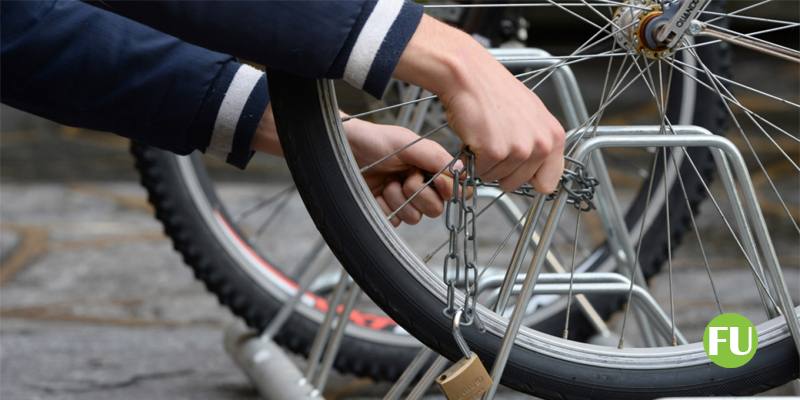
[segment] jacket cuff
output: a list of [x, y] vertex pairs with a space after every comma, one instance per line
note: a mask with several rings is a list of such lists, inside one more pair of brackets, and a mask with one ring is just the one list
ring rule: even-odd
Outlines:
[[255, 152], [251, 148], [251, 143], [256, 129], [269, 101], [266, 77], [264, 73], [248, 65], [238, 63], [235, 71], [224, 71], [231, 74], [230, 79], [221, 78], [215, 86], [228, 85], [224, 90], [215, 90], [219, 98], [218, 109], [210, 114], [215, 116], [212, 132], [205, 153], [221, 159], [243, 170]]
[[356, 88], [361, 89], [378, 98], [382, 97], [402, 53], [415, 31], [422, 17], [424, 6], [401, 0], [379, 0], [364, 2], [361, 14], [354, 24], [350, 34], [342, 49], [330, 69], [332, 77], [342, 76], [344, 80]]

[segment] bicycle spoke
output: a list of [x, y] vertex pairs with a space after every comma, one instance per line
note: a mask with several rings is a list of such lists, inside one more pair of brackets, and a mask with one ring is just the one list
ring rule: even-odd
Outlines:
[[[495, 59], [501, 62], [511, 59], [518, 61], [549, 60], [559, 60], [582, 61], [599, 58], [608, 58], [629, 56], [630, 52], [613, 52], [609, 50], [603, 52], [587, 54], [573, 55], [552, 55], [531, 57], [527, 58], [523, 57], [515, 57], [511, 58], [500, 56]], [[528, 75], [528, 74], [542, 72], [553, 68], [552, 66], [548, 66], [514, 75], [516, 77], [520, 77]], [[562, 65], [572, 65], [566, 63]]]
[[[686, 205], [688, 211], [689, 210], [690, 225], [695, 234], [704, 264], [705, 269], [707, 273], [716, 304], [719, 315], [723, 313], [723, 309], [720, 300], [718, 292], [712, 275], [711, 268], [696, 221], [692, 209], [691, 203], [689, 199], [681, 173], [676, 174]], [[680, 171], [673, 152], [671, 152], [670, 157], [673, 164], [673, 167], [676, 171]]]
[[[765, 168], [761, 159], [756, 152], [744, 130], [728, 104], [728, 102], [723, 100], [726, 109], [733, 121], [737, 129], [750, 151], [753, 155], [756, 162], [783, 208], [785, 212], [799, 236], [800, 234], [800, 227], [793, 217], [782, 196]], [[690, 50], [690, 53], [697, 59], [699, 64], [706, 72], [715, 88], [718, 93], [727, 92], [729, 96], [734, 97], [724, 87], [719, 81], [715, 80], [708, 68], [702, 61], [695, 51]]]
[[[550, 56], [538, 58], [534, 58], [538, 60], [550, 60], [548, 59], [560, 60], [563, 62], [513, 75], [518, 78], [525, 78], [521, 83], [526, 83], [545, 73], [557, 68], [569, 66], [592, 59], [603, 58], [630, 57], [630, 52], [620, 53], [614, 53], [609, 50], [609, 51], [581, 56], [574, 56], [570, 55], [564, 56]], [[532, 57], [530, 60], [534, 60]]]
[[504, 238], [495, 250], [491, 257], [490, 257], [482, 270], [478, 273], [477, 281], [480, 281], [485, 272], [489, 269], [499, 255], [505, 248], [510, 239], [515, 231], [522, 225], [525, 218], [525, 214], [522, 214], [515, 224], [511, 228]]
[[[649, 175], [650, 177], [643, 212], [637, 245], [635, 259], [638, 262], [641, 251], [645, 229], [652, 193], [656, 167], [657, 163], [657, 153], [654, 153]], [[625, 305], [622, 323], [620, 331], [620, 336], [617, 347], [622, 350], [624, 343], [624, 334], [630, 312], [632, 305], [632, 297], [634, 289], [635, 275], [635, 269], [632, 268], [629, 276], [630, 284]]]
[[[752, 117], [760, 120], [792, 140], [800, 143], [800, 138], [794, 136], [783, 128], [776, 125], [773, 122], [754, 112], [736, 99], [722, 93], [718, 93], [718, 91], [710, 85], [695, 78], [695, 81], [727, 101], [735, 105], [746, 114]], [[706, 73], [703, 69], [689, 65], [674, 58], [672, 61], [664, 60], [669, 63], [675, 62], [699, 72]], [[688, 72], [674, 64], [671, 65], [686, 75], [690, 75]], [[723, 77], [712, 73], [713, 76], [717, 79], [722, 80]], [[800, 104], [790, 103], [799, 107], [800, 107]]]
[[[748, 37], [751, 41], [759, 43], [769, 48], [782, 50], [786, 54], [791, 57], [797, 58], [800, 57], [800, 51], [783, 46], [776, 43], [770, 42], [755, 36], [748, 36], [744, 33], [738, 32], [732, 30], [721, 26], [711, 25], [714, 29], [733, 36], [733, 37], [738, 38]], [[784, 25], [786, 28], [792, 25]]]
[[[552, 4], [546, 3], [537, 3], [530, 2], [526, 3], [494, 3], [472, 4], [446, 4], [424, 5], [424, 7], [433, 9], [438, 8], [500, 8], [517, 7], [521, 8], [530, 7], [552, 7]], [[623, 7], [643, 9], [648, 9], [645, 7], [626, 3], [607, 0], [594, 0], [599, 2], [589, 4], [583, 3], [560, 3], [560, 6], [567, 7], [584, 7], [587, 5], [595, 7]]]
[[255, 236], [259, 237], [266, 231], [267, 227], [273, 223], [282, 213], [281, 212], [289, 202], [292, 197], [291, 193], [297, 188], [292, 186], [291, 190], [287, 191], [280, 202], [275, 207], [268, 217], [262, 223], [256, 231]]
[[[662, 179], [663, 187], [667, 249], [669, 302], [670, 306], [671, 338], [673, 347], [677, 345], [675, 317], [675, 309], [673, 285], [672, 239], [671, 218], [670, 211], [669, 190], [668, 179]], [[668, 101], [669, 85], [671, 84], [672, 70], [670, 70], [669, 81], [666, 94], [663, 86], [662, 63], [659, 59], [657, 63], [658, 69], [658, 94], [656, 101], [660, 116], [659, 120], [660, 124], [660, 134], [666, 134], [666, 105]], [[668, 170], [667, 165], [667, 148], [662, 146], [662, 170], [665, 177]], [[650, 84], [655, 87], [650, 69], [648, 67], [647, 74], [650, 80]], [[676, 175], [680, 174], [680, 170], [676, 170]]]
[[[438, 171], [410, 196], [399, 206], [394, 210], [387, 216], [387, 220], [391, 221], [396, 215], [400, 211], [406, 206], [412, 202], [422, 191], [430, 186], [435, 179], [439, 177], [442, 173], [452, 166], [458, 161], [458, 157], [456, 157]], [[453, 179], [458, 179], [458, 177], [453, 177]]]
[[[781, 26], [762, 30], [746, 34], [742, 34], [736, 37], [743, 38], [753, 38], [757, 36], [762, 34], [776, 32], [794, 28], [800, 27], [800, 23], [793, 23], [795, 24]], [[697, 44], [694, 44], [681, 46], [677, 46], [675, 50], [678, 51], [683, 50], [694, 49], [720, 43], [723, 40], [717, 39], [708, 41]]]
[[[600, 104], [605, 104], [606, 96], [609, 95], [608, 89], [609, 87], [609, 77], [610, 77], [614, 59], [609, 59], [607, 65], [600, 97]], [[623, 58], [613, 82], [610, 87], [616, 88], [622, 76], [620, 76], [627, 61], [632, 59], [629, 52], [627, 57]], [[605, 109], [598, 110], [597, 116], [594, 118], [595, 122], [593, 124], [591, 134], [588, 136], [592, 137], [596, 135], [597, 129], [603, 116]], [[618, 43], [614, 40], [612, 50], [616, 49]]]
[[[667, 179], [662, 179], [663, 183], [666, 230], [667, 249], [668, 261], [669, 303], [670, 301], [670, 317], [672, 328], [672, 345], [677, 346], [677, 340], [675, 334], [675, 312], [673, 288], [673, 274], [672, 251], [672, 247], [671, 238], [672, 234], [670, 216], [670, 212], [669, 189]], [[663, 170], [667, 171], [667, 150], [665, 146], [662, 149]]]
[[[726, 17], [729, 17], [738, 15], [745, 11], [747, 11], [765, 4], [772, 2], [774, 0], [763, 0], [757, 3], [752, 4], [737, 10], [726, 13], [725, 17], [720, 16], [709, 20], [707, 23], [711, 23]], [[708, 12], [704, 10], [703, 12]]]
[[355, 114], [342, 118], [342, 122], [346, 122], [353, 119], [362, 117], [367, 116], [381, 112], [395, 109], [410, 105], [416, 104], [422, 102], [436, 99], [439, 96], [435, 95], [429, 95], [431, 96], [424, 97], [417, 99], [406, 101], [396, 104], [389, 106], [382, 107], [377, 109], [371, 110], [364, 112]]
[[[606, 108], [632, 85], [639, 78], [644, 74], [644, 71], [640, 71], [637, 75], [632, 78], [624, 87], [618, 90], [614, 87], [611, 91], [613, 95], [598, 107], [598, 111], [594, 114], [584, 123], [573, 131], [579, 132], [577, 139], [574, 140], [571, 148], [566, 151], [566, 155], [571, 155], [574, 150], [577, 149], [577, 145], [586, 133], [584, 129], [589, 123], [593, 123], [604, 112]], [[621, 78], [624, 79], [636, 63], [634, 62], [628, 68]], [[638, 56], [633, 60], [638, 60]], [[620, 86], [622, 83], [620, 79]], [[648, 67], [653, 63], [651, 62]]]
[[[591, 37], [575, 50], [571, 55], [576, 55], [597, 45], [609, 39], [613, 39], [616, 34], [633, 25], [632, 23], [614, 30], [609, 34], [591, 44], [592, 40], [605, 30], [600, 30]], [[563, 61], [550, 67], [551, 71], [536, 84], [532, 86], [530, 90], [533, 91], [550, 76], [554, 73], [556, 69], [567, 64]], [[527, 83], [539, 75], [534, 75], [522, 81], [523, 83]]]
[[[447, 245], [448, 241], [447, 239], [442, 242], [436, 247], [425, 255], [422, 260], [425, 265], [443, 248]], [[474, 219], [480, 216], [498, 201], [507, 193], [502, 192], [494, 198], [488, 204], [482, 208], [475, 214]], [[464, 228], [458, 231], [461, 232]], [[471, 220], [467, 221], [470, 222]]]
[[277, 200], [292, 191], [296, 190], [295, 185], [291, 185], [278, 192], [260, 200], [257, 203], [241, 212], [237, 217], [233, 218], [233, 221], [237, 224], [243, 221], [244, 218], [248, 217], [263, 208]]
[[[724, 77], [718, 74], [711, 74], [717, 79], [755, 93], [777, 101], [790, 106], [800, 109], [800, 104], [795, 103], [784, 98], [779, 97], [757, 89], [752, 87], [730, 79]], [[794, 140], [800, 141], [800, 139], [794, 138], [793, 136], [789, 135]], [[677, 62], [679, 60], [673, 60]]]
[[[756, 265], [758, 261], [753, 261], [750, 257], [739, 239], [722, 211], [713, 195], [706, 185], [705, 181], [685, 148], [681, 148], [691, 166], [703, 187], [707, 195], [715, 206], [719, 214], [725, 223], [733, 238], [739, 247], [758, 284], [760, 285], [759, 289], [767, 298], [762, 297], [762, 302], [768, 316], [772, 310], [767, 302], [768, 299], [776, 308], [776, 303], [769, 292], [761, 274], [757, 270]], [[654, 88], [650, 86], [649, 82], [645, 81], [646, 86], [653, 97], [658, 102], [656, 93]], [[664, 119], [670, 131], [674, 133], [674, 129], [669, 119], [665, 117]], [[623, 319], [623, 328], [625, 324], [625, 319]]]
[[[614, 35], [633, 24], [629, 24], [628, 26], [622, 27], [599, 39], [592, 43], [593, 40], [605, 30], [599, 30], [571, 53], [570, 56], [575, 56], [609, 39], [614, 37]], [[535, 88], [550, 76], [557, 69], [566, 64], [565, 60], [548, 67], [549, 73], [538, 83], [530, 90], [535, 90]], [[521, 81], [527, 84], [528, 82], [538, 76], [538, 74]]]
[[[515, 57], [514, 60], [519, 61], [546, 60], [564, 60], [566, 62], [536, 69], [513, 75], [518, 78], [524, 78], [533, 75], [538, 75], [550, 71], [559, 67], [571, 65], [593, 59], [611, 57], [622, 57], [629, 56], [629, 52], [621, 53], [608, 52], [580, 55], [575, 54], [559, 56], [551, 55], [545, 57], [525, 58], [519, 58]], [[437, 99], [438, 95], [431, 95], [416, 99], [400, 102], [400, 103], [350, 115], [341, 119], [345, 122], [355, 119], [416, 104], [423, 102]], [[587, 49], [592, 47], [614, 36], [609, 35], [591, 46], [587, 47]], [[498, 61], [502, 62], [505, 58], [497, 57]], [[618, 30], [627, 28], [623, 27]]]
[[[601, 31], [605, 31], [606, 28], [596, 24], [595, 23], [567, 8], [558, 4], [558, 3], [553, 0], [545, 0], [550, 4], [561, 9], [569, 14], [598, 29]], [[597, 10], [583, 0], [582, 3], [588, 6], [592, 10], [596, 11]], [[609, 23], [605, 26], [613, 25], [610, 20], [606, 19]], [[602, 14], [600, 15], [605, 18]]]
[[[759, 17], [738, 15], [730, 13], [725, 13], [709, 11], [702, 11], [701, 13], [703, 14], [721, 17], [722, 18], [730, 18], [747, 20], [752, 21], [766, 22], [775, 24], [784, 25], [790, 25], [795, 23], [790, 21]], [[714, 19], [707, 22], [715, 21], [718, 19]]]
[[[605, 15], [596, 8], [591, 6], [586, 0], [581, 0], [582, 3], [586, 4], [589, 9], [594, 13], [605, 20], [606, 22], [611, 23], [613, 24], [611, 19]], [[608, 10], [613, 16], [613, 10]]]
[[[748, 255], [748, 253], [735, 232], [729, 220], [725, 215], [721, 207], [702, 177], [702, 175], [688, 152], [685, 148], [681, 148], [683, 153], [699, 180], [706, 194], [724, 223], [752, 272], [759, 287], [764, 293], [773, 306], [777, 308], [777, 303], [768, 289], [767, 285], [762, 276], [758, 273], [754, 262]], [[769, 304], [763, 304], [767, 311], [769, 316]]]
[[419, 142], [429, 137], [448, 126], [448, 124], [444, 123], [439, 126], [434, 128], [405, 145], [373, 162], [361, 168], [360, 171], [362, 174], [367, 171], [389, 159]]

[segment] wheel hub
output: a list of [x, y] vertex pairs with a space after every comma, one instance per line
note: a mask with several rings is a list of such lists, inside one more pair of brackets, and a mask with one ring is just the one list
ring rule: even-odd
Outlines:
[[661, 4], [653, 0], [627, 0], [626, 4], [631, 6], [622, 6], [617, 9], [613, 18], [614, 28], [616, 32], [615, 39], [620, 46], [634, 53], [642, 54], [648, 58], [653, 59], [663, 58], [672, 54], [672, 50], [654, 40], [657, 29], [653, 22], [664, 14]]

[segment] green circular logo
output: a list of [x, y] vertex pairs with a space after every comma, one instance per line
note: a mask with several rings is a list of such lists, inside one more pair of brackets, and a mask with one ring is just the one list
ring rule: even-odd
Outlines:
[[724, 368], [736, 368], [744, 365], [752, 359], [756, 352], [758, 343], [757, 332], [753, 324], [745, 317], [736, 313], [723, 313], [712, 319], [705, 328], [703, 339], [704, 350], [710, 360], [715, 364]]

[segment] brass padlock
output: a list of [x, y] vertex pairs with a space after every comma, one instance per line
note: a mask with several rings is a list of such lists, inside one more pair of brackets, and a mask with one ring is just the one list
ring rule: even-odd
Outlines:
[[492, 379], [479, 358], [475, 353], [470, 351], [466, 342], [460, 332], [460, 324], [461, 316], [463, 309], [458, 309], [455, 314], [453, 321], [453, 335], [458, 346], [465, 356], [450, 367], [437, 377], [436, 382], [443, 392], [448, 400], [472, 400], [480, 397], [488, 391], [492, 385]]
[[480, 397], [490, 389], [492, 382], [491, 378], [481, 361], [475, 353], [471, 353], [469, 357], [461, 359], [437, 377], [436, 381], [448, 400], [472, 400]]

